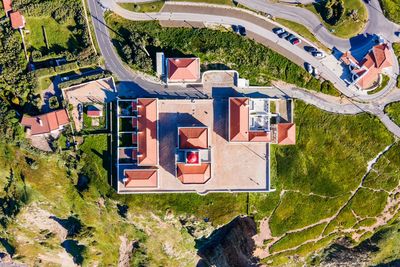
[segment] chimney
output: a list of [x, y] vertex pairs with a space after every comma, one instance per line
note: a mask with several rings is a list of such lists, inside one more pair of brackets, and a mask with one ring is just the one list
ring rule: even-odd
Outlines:
[[43, 122], [41, 118], [39, 117], [38, 116], [37, 121], [40, 125], [41, 126], [43, 126]]

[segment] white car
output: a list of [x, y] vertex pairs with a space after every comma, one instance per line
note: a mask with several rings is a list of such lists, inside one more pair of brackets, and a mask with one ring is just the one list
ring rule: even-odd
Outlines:
[[63, 82], [64, 81], [68, 81], [69, 79], [69, 77], [67, 76], [63, 77], [61, 77], [61, 81]]
[[313, 73], [313, 66], [312, 68], [311, 64], [307, 63], [305, 63], [305, 67], [307, 71], [311, 74]]

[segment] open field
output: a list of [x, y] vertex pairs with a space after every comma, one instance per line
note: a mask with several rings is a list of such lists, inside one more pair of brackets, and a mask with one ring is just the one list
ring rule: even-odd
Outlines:
[[[326, 28], [328, 29], [335, 35], [342, 38], [349, 38], [354, 36], [361, 32], [364, 28], [368, 18], [368, 13], [366, 8], [364, 4], [361, 0], [346, 0], [342, 1], [344, 9], [343, 14], [339, 21], [334, 25], [332, 25], [324, 21], [318, 10], [320, 9], [319, 5], [323, 6], [322, 5], [326, 2], [324, 1], [314, 4], [305, 5], [305, 9], [306, 8], [317, 15], [321, 20]], [[353, 10], [355, 14], [353, 18], [350, 14]]]
[[386, 17], [393, 21], [397, 23], [400, 23], [400, 0], [382, 0], [378, 1], [380, 2], [382, 9]]
[[27, 21], [26, 29], [29, 30], [29, 34], [26, 35], [27, 42], [31, 45], [33, 49], [45, 52], [47, 51], [46, 44], [43, 30], [43, 26], [45, 28], [49, 50], [57, 53], [62, 51], [67, 50], [73, 51], [79, 45], [71, 30], [70, 29], [76, 26], [75, 22], [71, 19], [64, 24], [57, 23], [57, 21], [50, 17], [46, 17], [26, 17], [26, 23]]

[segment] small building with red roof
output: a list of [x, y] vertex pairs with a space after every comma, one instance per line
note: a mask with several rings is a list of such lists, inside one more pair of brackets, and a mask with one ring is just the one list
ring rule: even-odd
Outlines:
[[25, 27], [25, 19], [23, 15], [18, 11], [12, 11], [9, 15], [11, 21], [11, 25], [13, 29], [21, 29]]
[[12, 4], [11, 0], [2, 0], [4, 11], [7, 17], [9, 16], [9, 14], [12, 10]]
[[384, 43], [374, 46], [360, 62], [352, 56], [350, 51], [345, 52], [342, 56], [341, 60], [344, 64], [348, 66], [350, 71], [352, 75], [352, 84], [357, 85], [355, 86], [361, 90], [372, 90], [378, 86], [380, 82], [380, 78], [383, 71], [393, 66], [393, 62], [392, 55], [389, 45]]
[[176, 161], [176, 177], [184, 184], [205, 184], [211, 177], [211, 153], [209, 145], [209, 136], [208, 127], [200, 126], [197, 127], [194, 126], [190, 127], [178, 127], [178, 141]]
[[167, 72], [166, 74], [168, 83], [179, 83], [192, 82], [196, 82], [200, 80], [200, 58], [167, 58], [166, 63], [167, 67], [166, 68]]
[[40, 115], [36, 116], [32, 116], [24, 115], [21, 122], [22, 125], [25, 126], [31, 136], [47, 134], [53, 133], [62, 130], [69, 122], [67, 111], [64, 109], [59, 110]]
[[101, 109], [94, 105], [89, 105], [87, 106], [87, 110], [86, 112], [87, 116], [91, 118], [95, 118], [102, 117], [103, 115], [103, 113]]
[[[270, 100], [261, 98], [233, 97], [229, 99], [229, 131], [228, 138], [229, 142], [257, 142], [272, 143], [284, 145], [295, 144], [295, 123], [280, 122], [280, 115], [270, 112]], [[274, 120], [273, 124], [270, 123]]]
[[158, 182], [158, 170], [156, 169], [127, 169], [129, 170], [124, 170], [124, 176], [123, 180], [125, 188], [157, 188]]

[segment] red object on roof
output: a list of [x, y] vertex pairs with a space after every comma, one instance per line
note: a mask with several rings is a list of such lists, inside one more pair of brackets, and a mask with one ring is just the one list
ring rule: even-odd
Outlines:
[[182, 127], [184, 128], [179, 128], [179, 148], [184, 149], [196, 148], [201, 149], [207, 149], [208, 147], [208, 128], [204, 127]]
[[167, 60], [168, 80], [173, 82], [186, 81], [196, 81], [200, 79], [200, 62], [199, 58], [168, 58]]
[[182, 183], [187, 184], [202, 184], [209, 180], [211, 177], [211, 168], [210, 164], [205, 163], [201, 163], [203, 164], [192, 166], [194, 165], [178, 164], [177, 165], [177, 174], [178, 178]]
[[230, 98], [230, 116], [229, 121], [230, 141], [245, 142], [249, 140], [248, 131], [249, 133], [249, 108], [248, 106], [249, 102], [249, 98]]
[[125, 170], [125, 179], [124, 183], [125, 187], [129, 188], [142, 187], [157, 187], [158, 181], [158, 174], [157, 170], [149, 169], [135, 169], [131, 170]]
[[61, 127], [69, 123], [69, 120], [66, 109], [63, 109], [33, 117], [26, 115], [24, 115], [22, 119], [21, 124], [30, 129], [31, 135], [35, 135], [49, 133], [60, 128]]
[[19, 11], [13, 11], [15, 12], [11, 12], [9, 16], [10, 16], [11, 24], [13, 29], [19, 29], [24, 27], [25, 25], [25, 20], [24, 18]]
[[151, 99], [140, 98], [138, 101], [138, 141], [138, 165], [143, 165], [152, 166], [157, 165], [158, 161], [157, 144], [157, 99]]
[[296, 142], [296, 137], [295, 124], [293, 123], [278, 123], [278, 144], [284, 145], [288, 145], [295, 144]]
[[5, 0], [1, 1], [3, 2], [3, 7], [6, 14], [6, 16], [8, 16], [10, 11], [12, 11], [12, 7], [11, 0]]
[[198, 164], [199, 162], [199, 152], [191, 151], [186, 154], [186, 163], [189, 164]]

